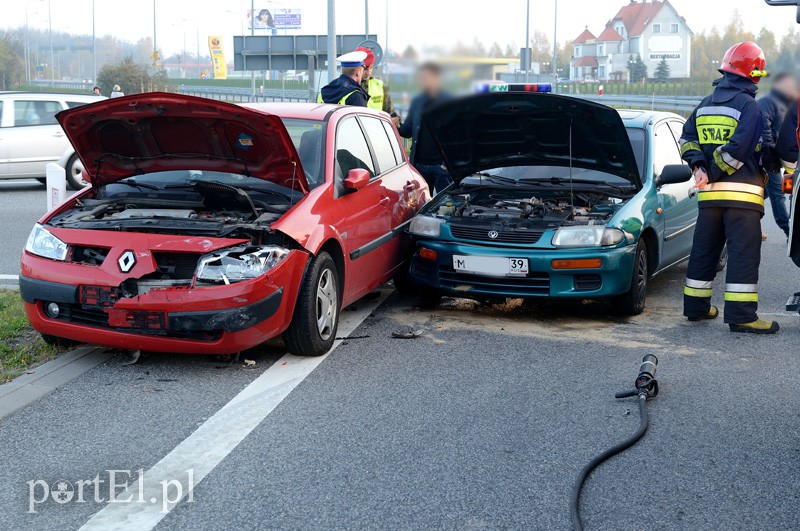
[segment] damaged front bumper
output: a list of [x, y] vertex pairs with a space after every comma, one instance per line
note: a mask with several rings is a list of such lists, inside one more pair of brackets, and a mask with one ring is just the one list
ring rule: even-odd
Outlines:
[[223, 285], [190, 287], [182, 286], [152, 288], [145, 293], [128, 297], [120, 295], [119, 286], [99, 286], [90, 268], [72, 267], [79, 274], [72, 277], [69, 283], [53, 281], [46, 272], [55, 265], [52, 261], [29, 255], [24, 256], [23, 273], [20, 277], [20, 293], [25, 303], [26, 314], [33, 327], [41, 333], [109, 347], [155, 351], [208, 354], [227, 354], [253, 347], [282, 333], [290, 324], [296, 299], [308, 259], [308, 253], [294, 249], [285, 259], [266, 274], [255, 279]]

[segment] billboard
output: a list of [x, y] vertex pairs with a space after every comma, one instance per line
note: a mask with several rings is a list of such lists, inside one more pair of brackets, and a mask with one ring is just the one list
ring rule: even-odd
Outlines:
[[225, 59], [221, 36], [209, 36], [208, 38], [209, 50], [212, 62], [213, 74], [214, 79], [227, 79], [227, 65]]
[[251, 29], [260, 30], [277, 30], [300, 29], [302, 17], [301, 9], [295, 8], [277, 8], [265, 9], [255, 9], [251, 12], [248, 12], [249, 25]]

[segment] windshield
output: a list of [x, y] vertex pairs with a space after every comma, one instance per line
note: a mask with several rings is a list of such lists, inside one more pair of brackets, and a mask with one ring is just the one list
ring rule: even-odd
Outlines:
[[626, 129], [633, 150], [637, 165], [642, 181], [646, 179], [645, 165], [646, 141], [646, 133], [644, 129], [631, 127]]
[[323, 140], [324, 122], [311, 120], [287, 118], [281, 118], [297, 151], [310, 188], [314, 188], [324, 182], [323, 155]]
[[212, 182], [241, 188], [256, 195], [260, 193], [271, 197], [268, 203], [293, 203], [301, 199], [304, 194], [299, 189], [295, 190], [263, 179], [234, 173], [214, 171], [188, 170], [171, 170], [158, 172], [145, 173], [110, 183], [100, 188], [97, 198], [138, 197], [136, 196], [152, 197], [153, 193], [157, 193], [159, 199], [173, 198], [183, 200], [189, 199], [188, 194], [197, 194], [194, 188], [197, 182]]

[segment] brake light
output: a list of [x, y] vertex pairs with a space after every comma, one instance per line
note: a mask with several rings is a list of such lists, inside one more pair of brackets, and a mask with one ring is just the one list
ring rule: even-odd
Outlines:
[[782, 188], [784, 194], [793, 194], [793, 174], [787, 173], [783, 177]]

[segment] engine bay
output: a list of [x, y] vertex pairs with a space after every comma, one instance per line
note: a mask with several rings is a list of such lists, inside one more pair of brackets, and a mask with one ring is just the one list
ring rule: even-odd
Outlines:
[[549, 192], [533, 194], [529, 191], [517, 191], [482, 188], [462, 193], [458, 190], [440, 195], [430, 212], [438, 216], [450, 219], [453, 223], [497, 225], [512, 229], [517, 228], [523, 229], [550, 228], [566, 225], [571, 225], [603, 223], [614, 215], [625, 200], [596, 192]]

